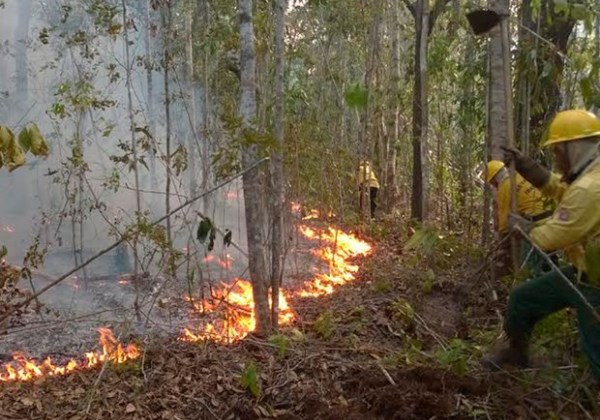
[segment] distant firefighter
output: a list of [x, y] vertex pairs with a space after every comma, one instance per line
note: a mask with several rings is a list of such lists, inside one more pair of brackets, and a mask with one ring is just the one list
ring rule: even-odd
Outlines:
[[[374, 219], [377, 206], [377, 198], [380, 185], [374, 172], [371, 167], [371, 161], [365, 160], [360, 163], [358, 174], [359, 188], [360, 197], [359, 204], [362, 213], [363, 207], [363, 202], [367, 191], [369, 195], [370, 211], [370, 217]], [[366, 187], [369, 189], [365, 191]]]

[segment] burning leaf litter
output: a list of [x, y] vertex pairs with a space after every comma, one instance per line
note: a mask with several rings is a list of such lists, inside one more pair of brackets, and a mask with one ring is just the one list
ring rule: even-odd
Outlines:
[[115, 339], [111, 330], [107, 328], [99, 328], [100, 337], [99, 341], [103, 350], [98, 352], [94, 351], [85, 353], [85, 360], [79, 360], [71, 359], [67, 363], [56, 366], [50, 357], [46, 358], [41, 364], [33, 359], [28, 359], [23, 353], [17, 352], [13, 353], [13, 357], [14, 361], [6, 364], [0, 369], [0, 381], [4, 382], [13, 381], [27, 381], [41, 377], [54, 376], [62, 376], [81, 369], [89, 369], [109, 361], [120, 364], [138, 358], [140, 353], [137, 346], [130, 344], [125, 347]]
[[[354, 280], [359, 267], [349, 262], [355, 256], [368, 256], [371, 252], [371, 246], [354, 235], [330, 227], [325, 230], [311, 228], [304, 225], [300, 227], [300, 232], [309, 240], [319, 241], [324, 244], [313, 251], [315, 255], [329, 266], [328, 273], [317, 273], [312, 280], [307, 282], [298, 290], [291, 292], [280, 292], [279, 325], [284, 326], [289, 325], [295, 320], [295, 315], [288, 303], [288, 297], [315, 297], [333, 293], [336, 287]], [[233, 286], [222, 284], [220, 289], [209, 299], [193, 301], [194, 312], [207, 316], [217, 315], [218, 319], [204, 322], [194, 330], [190, 328], [185, 328], [180, 339], [184, 341], [191, 341], [212, 340], [229, 343], [244, 338], [255, 326], [254, 307], [252, 297], [252, 284], [245, 280], [238, 279]], [[316, 210], [310, 214], [319, 214]]]
[[[334, 228], [318, 229], [302, 225], [299, 231], [309, 240], [319, 241], [323, 245], [312, 251], [316, 256], [329, 266], [329, 273], [317, 273], [312, 280], [307, 282], [298, 290], [284, 293], [280, 291], [279, 300], [279, 324], [283, 326], [290, 325], [295, 319], [295, 314], [288, 302], [288, 297], [313, 297], [331, 294], [337, 286], [353, 281], [360, 267], [348, 261], [354, 257], [370, 255], [372, 246], [354, 236]], [[256, 322], [252, 294], [252, 285], [248, 280], [238, 279], [231, 285], [222, 283], [209, 299], [200, 300], [186, 299], [192, 303], [193, 311], [207, 317], [212, 316], [212, 320], [203, 322], [198, 328], [186, 327], [178, 340], [190, 342], [205, 340], [228, 343], [243, 339], [250, 332], [254, 330]], [[65, 364], [56, 367], [49, 357], [40, 363], [17, 352], [13, 353], [13, 362], [8, 363], [0, 368], [0, 381], [25, 381], [46, 376], [61, 376], [82, 369], [89, 369], [108, 361], [120, 363], [135, 359], [139, 356], [139, 348], [131, 344], [124, 347], [115, 339], [111, 330], [103, 327], [99, 329], [102, 352], [89, 352], [85, 354], [85, 360], [70, 360]], [[216, 261], [225, 268], [230, 268], [233, 259], [227, 254], [226, 257]], [[318, 211], [310, 211], [311, 218], [318, 218]], [[210, 255], [205, 258], [205, 262], [214, 261], [214, 256]]]

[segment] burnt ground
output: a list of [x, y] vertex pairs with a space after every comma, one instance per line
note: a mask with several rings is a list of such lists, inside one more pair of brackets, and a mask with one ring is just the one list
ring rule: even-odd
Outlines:
[[312, 419], [581, 418], [600, 417], [598, 391], [579, 355], [571, 318], [568, 314], [555, 317], [540, 326], [533, 351], [543, 359], [538, 368], [522, 371], [488, 373], [481, 369], [478, 358], [496, 342], [499, 332], [510, 281], [491, 282], [482, 268], [482, 258], [459, 238], [448, 237], [430, 254], [405, 250], [406, 234], [394, 224], [384, 230], [370, 231], [369, 240], [376, 245], [373, 256], [357, 260], [361, 267], [357, 281], [338, 289], [333, 295], [321, 298], [297, 299], [291, 302], [299, 317], [296, 325], [267, 340], [250, 337], [235, 345], [225, 346], [212, 343], [188, 344], [171, 338], [154, 340], [146, 346], [143, 356], [135, 362], [32, 383], [4, 384], [0, 391], [0, 419], [256, 419], [261, 418]]

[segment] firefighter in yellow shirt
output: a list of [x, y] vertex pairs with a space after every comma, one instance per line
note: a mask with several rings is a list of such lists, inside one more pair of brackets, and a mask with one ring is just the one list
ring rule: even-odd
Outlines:
[[361, 162], [358, 173], [359, 191], [360, 194], [359, 205], [362, 212], [365, 193], [368, 193], [370, 206], [370, 217], [375, 218], [375, 211], [377, 207], [377, 197], [380, 185], [374, 172], [371, 167], [370, 161], [366, 160]]
[[[492, 160], [487, 164], [486, 176], [486, 180], [492, 187], [495, 193], [497, 207], [498, 219], [497, 227], [499, 232], [502, 236], [509, 234], [508, 221], [508, 216], [510, 212], [511, 202], [511, 184], [509, 172], [502, 161]], [[515, 176], [516, 188], [517, 213], [530, 221], [536, 222], [548, 217], [552, 214], [552, 204], [550, 200], [544, 199], [541, 192], [517, 173]], [[527, 259], [529, 269], [534, 273], [538, 274], [549, 269], [544, 260], [536, 253], [531, 251], [531, 246], [525, 241], [521, 241], [520, 246], [520, 259], [522, 263]]]
[[[518, 226], [528, 234], [533, 243], [546, 252], [561, 250], [572, 265], [561, 267], [561, 271], [579, 290], [592, 307], [600, 307], [600, 275], [598, 271], [598, 253], [600, 245], [600, 120], [593, 114], [584, 110], [560, 111], [550, 124], [548, 138], [543, 147], [552, 147], [556, 168], [563, 177], [553, 174], [515, 149], [506, 149], [505, 163], [514, 160], [518, 172], [545, 195], [557, 200], [557, 206], [551, 217], [539, 223], [532, 223], [516, 215], [509, 215], [510, 227]], [[506, 365], [527, 366], [529, 341], [535, 325], [545, 317], [568, 307], [576, 309], [582, 350], [588, 358], [593, 373], [600, 381], [600, 325], [578, 294], [569, 287], [557, 272], [553, 271], [517, 285], [510, 293], [504, 324], [504, 328], [509, 340], [508, 346], [494, 355], [484, 359], [484, 365], [490, 368]]]

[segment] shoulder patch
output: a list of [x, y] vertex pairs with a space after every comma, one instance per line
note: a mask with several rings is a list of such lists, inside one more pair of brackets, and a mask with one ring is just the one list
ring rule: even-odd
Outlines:
[[559, 208], [556, 213], [556, 217], [559, 221], [566, 222], [569, 220], [570, 216], [569, 217], [569, 212], [568, 210], [564, 208]]

